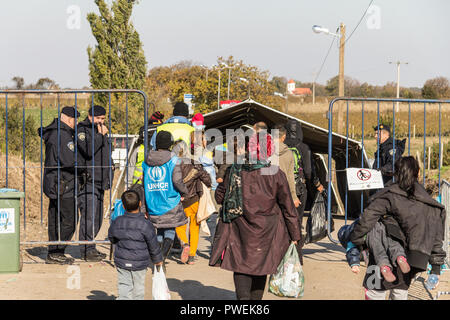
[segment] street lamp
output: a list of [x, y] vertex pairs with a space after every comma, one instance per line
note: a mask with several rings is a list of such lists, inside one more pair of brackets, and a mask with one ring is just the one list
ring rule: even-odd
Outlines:
[[230, 98], [229, 95], [230, 97], [230, 85], [231, 69], [233, 67], [228, 66], [226, 63], [222, 62], [220, 64], [224, 66], [224, 67], [229, 69], [228, 80], [228, 91], [227, 100], [231, 99]]
[[[399, 61], [395, 62], [389, 62], [389, 64], [397, 64], [397, 91], [396, 95], [397, 99], [399, 98], [400, 86], [399, 87], [400, 75], [400, 64], [402, 64], [402, 63], [406, 65], [409, 63], [407, 62], [402, 62]], [[396, 112], [399, 112], [399, 103], [397, 100], [396, 107]]]
[[[312, 27], [313, 32], [318, 33], [322, 33], [330, 35], [339, 38], [340, 41], [339, 52], [339, 96], [342, 97], [344, 96], [344, 57], [345, 35], [345, 25], [342, 23], [340, 23], [339, 31], [340, 29], [340, 34], [331, 33], [329, 30], [320, 26], [316, 25]], [[338, 132], [342, 132], [343, 118], [342, 112], [343, 110], [343, 104], [339, 102], [338, 107]]]
[[240, 77], [239, 80], [240, 80], [247, 83], [248, 91], [248, 99], [250, 99], [250, 84], [249, 80], [248, 80], [245, 78]]
[[203, 65], [199, 65], [203, 68], [206, 69], [206, 82], [208, 82], [208, 77], [209, 67], [202, 64]]

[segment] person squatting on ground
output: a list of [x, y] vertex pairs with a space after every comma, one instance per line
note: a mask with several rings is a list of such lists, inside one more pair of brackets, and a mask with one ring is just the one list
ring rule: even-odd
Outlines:
[[[285, 174], [280, 170], [272, 168], [268, 158], [274, 150], [266, 144], [266, 139], [259, 140], [256, 147], [259, 151], [252, 163], [234, 164], [228, 169], [225, 175], [225, 181], [219, 185], [216, 191], [216, 201], [223, 206], [215, 235], [209, 262], [209, 266], [219, 266], [223, 269], [233, 271], [236, 294], [238, 300], [258, 300], [262, 299], [266, 283], [267, 275], [276, 273], [277, 268], [292, 241], [298, 241], [301, 237], [296, 210], [290, 192]], [[276, 173], [272, 175], [265, 174], [265, 170]], [[237, 140], [244, 142], [244, 138]]]
[[[76, 216], [75, 199], [76, 195], [75, 188], [75, 177], [77, 173], [75, 171], [75, 133], [76, 119], [80, 114], [75, 108], [66, 106], [61, 111], [60, 119], [55, 118], [51, 124], [46, 127], [42, 127], [38, 129], [38, 135], [44, 140], [45, 146], [45, 160], [44, 169], [43, 190], [45, 194], [49, 199], [48, 218], [48, 233], [49, 241], [70, 241], [75, 231], [76, 225]], [[75, 260], [64, 255], [66, 245], [49, 245], [46, 259], [46, 263], [51, 264], [72, 264]], [[79, 152], [76, 156], [80, 157]]]
[[[135, 171], [134, 169], [133, 175], [132, 184], [142, 184], [142, 164], [145, 158], [145, 126], [142, 126], [139, 131], [139, 138], [137, 142], [139, 146], [136, 156]], [[156, 128], [161, 124], [165, 115], [158, 111], [152, 114], [152, 115], [148, 121], [148, 137], [147, 137], [149, 145], [152, 137], [156, 131]]]
[[175, 228], [187, 224], [188, 220], [184, 212], [182, 202], [184, 198], [189, 192], [183, 182], [181, 167], [177, 156], [169, 150], [173, 144], [173, 138], [169, 131], [159, 131], [156, 136], [155, 143], [157, 150], [149, 150], [146, 161], [143, 163], [144, 175], [143, 181], [145, 193], [145, 202], [151, 221], [157, 230], [157, 239], [160, 244], [162, 250], [163, 262], [167, 259], [176, 235]]
[[[446, 255], [443, 246], [445, 223], [445, 207], [432, 198], [418, 182], [419, 166], [416, 160], [412, 157], [403, 157], [395, 162], [395, 182], [389, 181], [383, 189], [379, 191], [369, 199], [369, 203], [360, 218], [355, 224], [354, 229], [350, 236], [350, 241], [358, 246], [364, 245], [366, 236], [374, 227], [381, 218], [388, 236], [405, 243], [406, 257], [411, 269], [407, 274], [402, 273], [399, 269], [394, 267], [393, 272], [397, 279], [395, 282], [379, 281], [372, 282], [375, 263], [373, 251], [369, 253], [369, 264], [363, 285], [366, 290], [366, 299], [384, 299], [387, 290], [391, 290], [390, 297], [394, 299], [407, 299], [409, 286], [416, 273], [426, 270], [429, 262], [432, 267], [431, 274], [440, 275], [440, 267], [444, 264]], [[402, 233], [397, 232], [397, 228], [392, 228], [398, 223]]]
[[[366, 238], [365, 245], [373, 255], [373, 258], [376, 264], [380, 269], [381, 274], [387, 282], [393, 282], [397, 279], [392, 272], [393, 266], [398, 267], [403, 274], [406, 274], [410, 272], [410, 267], [407, 261], [404, 247], [405, 243], [399, 241], [387, 234], [385, 225], [380, 221], [378, 221], [372, 230], [367, 234]], [[354, 273], [359, 273], [361, 250], [349, 240], [350, 236], [353, 231], [355, 225], [358, 220], [350, 225], [346, 225], [341, 228], [338, 233], [338, 237], [341, 244], [346, 250], [346, 257], [349, 265]], [[395, 234], [401, 234], [402, 232], [398, 224], [389, 225], [390, 230], [395, 230]], [[362, 250], [365, 250], [363, 246]]]
[[186, 157], [185, 144], [181, 141], [179, 141], [174, 144], [172, 151], [179, 157], [179, 165], [181, 169], [184, 184], [188, 191], [182, 202], [185, 214], [189, 221], [189, 238], [187, 235], [187, 224], [180, 226], [176, 228], [176, 233], [181, 242], [182, 249], [181, 258], [181, 262], [190, 264], [194, 264], [194, 259], [197, 251], [199, 238], [200, 226], [197, 222], [197, 214], [199, 207], [199, 200], [203, 193], [202, 182], [209, 188], [211, 187], [211, 179], [208, 173], [203, 168], [202, 164], [192, 159]]
[[[88, 117], [83, 121], [78, 124], [77, 132], [78, 136], [78, 149], [83, 158], [83, 162], [82, 166], [86, 168], [84, 172], [81, 190], [78, 198], [81, 215], [79, 240], [93, 241], [97, 235], [101, 227], [103, 219], [103, 209], [104, 191], [111, 189], [113, 178], [113, 169], [111, 155], [111, 146], [108, 140], [108, 128], [104, 125], [106, 110], [101, 106], [95, 105], [90, 108]], [[97, 251], [95, 244], [80, 245], [81, 257], [87, 261], [100, 261], [106, 257], [106, 254]]]
[[145, 295], [145, 280], [147, 269], [150, 266], [150, 258], [155, 266], [161, 267], [162, 263], [161, 249], [157, 240], [155, 230], [147, 215], [140, 211], [141, 201], [138, 193], [132, 190], [128, 190], [123, 193], [121, 197], [125, 211], [124, 215], [118, 217], [112, 222], [108, 231], [108, 237], [111, 243], [115, 245], [114, 260], [118, 275], [118, 296], [117, 300], [143, 300]]

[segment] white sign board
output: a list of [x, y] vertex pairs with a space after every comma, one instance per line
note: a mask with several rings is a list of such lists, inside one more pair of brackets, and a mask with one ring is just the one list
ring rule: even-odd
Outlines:
[[189, 114], [192, 115], [194, 111], [192, 100], [193, 100], [194, 96], [193, 94], [184, 94], [184, 103], [186, 103], [188, 105], [189, 109]]
[[379, 189], [385, 188], [384, 187], [382, 176], [380, 171], [371, 169], [361, 168], [347, 168], [346, 171], [347, 175], [348, 189], [351, 191], [356, 190]]
[[0, 211], [0, 234], [10, 233], [14, 233], [15, 231], [15, 222], [14, 220], [15, 216], [15, 212], [14, 208], [1, 208]]

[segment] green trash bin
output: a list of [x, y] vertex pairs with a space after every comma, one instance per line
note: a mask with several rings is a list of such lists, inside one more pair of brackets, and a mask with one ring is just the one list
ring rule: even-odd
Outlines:
[[25, 197], [24, 193], [13, 189], [0, 189], [0, 273], [19, 273], [21, 268], [20, 249], [20, 199]]

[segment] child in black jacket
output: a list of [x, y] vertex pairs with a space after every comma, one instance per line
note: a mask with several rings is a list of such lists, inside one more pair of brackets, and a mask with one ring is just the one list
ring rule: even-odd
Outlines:
[[[373, 254], [376, 262], [380, 269], [382, 275], [387, 282], [394, 282], [396, 278], [392, 272], [393, 266], [398, 266], [403, 273], [407, 273], [410, 271], [410, 267], [405, 257], [406, 257], [405, 251], [401, 243], [388, 235], [384, 224], [380, 221], [378, 221], [374, 228], [367, 234], [366, 241], [366, 245]], [[350, 236], [359, 218], [350, 225], [346, 225], [340, 228], [338, 232], [338, 238], [341, 244], [346, 250], [346, 258], [349, 265], [354, 273], [359, 273], [360, 259], [362, 253], [366, 261], [367, 250], [361, 250], [350, 241]]]
[[128, 190], [123, 193], [121, 198], [124, 207], [126, 211], [124, 215], [118, 217], [112, 222], [108, 232], [108, 237], [113, 244], [115, 244], [114, 260], [118, 273], [118, 300], [126, 300], [130, 299], [143, 300], [145, 293], [145, 280], [146, 270], [150, 263], [150, 257], [155, 266], [162, 266], [162, 256], [160, 247], [157, 241], [155, 230], [147, 215], [140, 211], [141, 201], [138, 193], [133, 190]]

